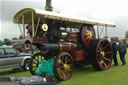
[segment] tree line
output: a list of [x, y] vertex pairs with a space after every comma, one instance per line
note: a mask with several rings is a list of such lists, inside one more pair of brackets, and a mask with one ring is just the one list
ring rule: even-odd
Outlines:
[[17, 38], [15, 37], [11, 39], [5, 38], [2, 40], [4, 41], [0, 40], [0, 46], [5, 45], [13, 45], [15, 43], [23, 43], [19, 41], [23, 39], [23, 37], [21, 35]]

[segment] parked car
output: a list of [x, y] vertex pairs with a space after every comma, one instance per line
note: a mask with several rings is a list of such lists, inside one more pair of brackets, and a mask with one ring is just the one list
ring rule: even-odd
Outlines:
[[22, 53], [18, 52], [15, 48], [5, 47], [0, 47], [0, 69], [11, 68], [17, 68], [21, 67], [25, 70], [29, 70], [29, 62], [31, 58], [31, 55], [33, 54]]

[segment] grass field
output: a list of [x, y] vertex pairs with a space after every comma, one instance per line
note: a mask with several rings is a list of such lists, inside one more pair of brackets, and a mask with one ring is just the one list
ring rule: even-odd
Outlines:
[[[69, 80], [63, 82], [62, 81], [60, 85], [128, 85], [128, 65], [127, 63], [124, 67], [122, 64], [119, 58], [118, 57], [119, 64], [118, 66], [114, 66], [112, 65], [110, 69], [103, 71], [96, 71], [90, 66], [85, 67], [77, 69], [75, 69], [75, 73], [74, 71], [72, 78]], [[128, 62], [128, 53], [126, 56], [126, 62]]]
[[[112, 65], [110, 69], [103, 71], [98, 71], [94, 70], [91, 66], [88, 66], [77, 69], [75, 69], [72, 76], [70, 80], [60, 82], [60, 84], [58, 85], [128, 85], [128, 63], [124, 66], [122, 64], [119, 58], [119, 57], [118, 55], [118, 60], [119, 64], [118, 66], [114, 66]], [[31, 75], [28, 71], [26, 72], [20, 69], [16, 70], [9, 69], [5, 70], [1, 70], [0, 72], [0, 76], [31, 76]], [[124, 57], [126, 57], [126, 62], [128, 62], [128, 58], [128, 54]]]

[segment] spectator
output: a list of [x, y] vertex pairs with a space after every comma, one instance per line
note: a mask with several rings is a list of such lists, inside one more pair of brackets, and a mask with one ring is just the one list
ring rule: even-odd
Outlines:
[[113, 40], [112, 39], [112, 43], [113, 55], [114, 65], [117, 66], [118, 65], [117, 56], [117, 43]]
[[125, 45], [121, 42], [120, 41], [118, 48], [119, 53], [121, 61], [122, 61], [123, 65], [127, 64], [126, 63], [125, 59], [125, 55], [127, 51], [127, 49]]

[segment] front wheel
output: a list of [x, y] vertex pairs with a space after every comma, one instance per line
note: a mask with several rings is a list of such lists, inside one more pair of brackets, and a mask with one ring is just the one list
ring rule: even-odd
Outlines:
[[40, 62], [41, 61], [45, 61], [46, 60], [46, 56], [41, 53], [35, 53], [32, 57], [30, 61], [29, 67], [29, 71], [30, 71], [32, 75], [35, 75], [35, 71], [36, 71]]
[[69, 53], [63, 52], [59, 54], [56, 58], [54, 64], [54, 68], [55, 78], [56, 76], [57, 80], [62, 81], [70, 79], [70, 78], [72, 75], [73, 70], [74, 66], [73, 58], [72, 57]]

